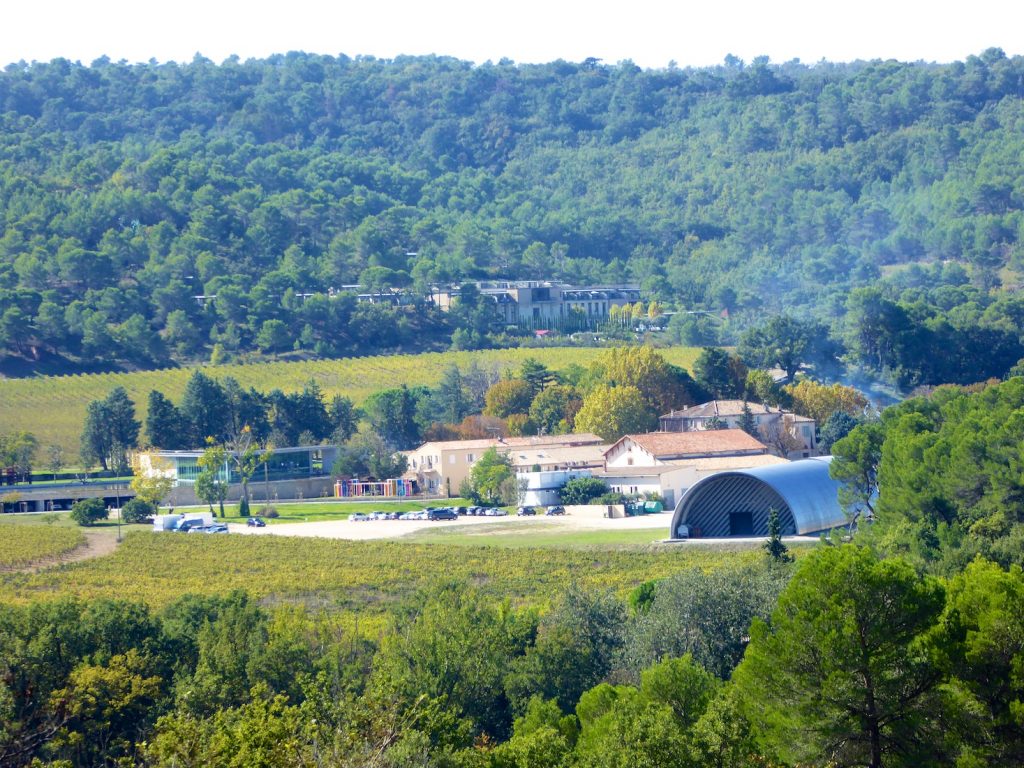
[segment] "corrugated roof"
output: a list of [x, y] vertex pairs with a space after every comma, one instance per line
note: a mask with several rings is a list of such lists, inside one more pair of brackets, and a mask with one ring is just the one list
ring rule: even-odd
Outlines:
[[680, 458], [688, 456], [709, 456], [717, 454], [725, 455], [746, 452], [755, 452], [764, 453], [767, 449], [763, 444], [742, 430], [735, 429], [686, 432], [661, 432], [624, 436], [619, 442], [629, 439], [656, 458], [661, 459]]

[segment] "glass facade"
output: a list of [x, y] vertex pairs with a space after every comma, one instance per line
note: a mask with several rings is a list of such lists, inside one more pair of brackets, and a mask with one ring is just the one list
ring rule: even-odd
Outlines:
[[[324, 466], [323, 452], [320, 448], [306, 451], [293, 451], [272, 453], [266, 463], [258, 467], [251, 480], [282, 480], [321, 476], [327, 474], [331, 468]], [[203, 470], [198, 463], [198, 457], [188, 456], [167, 457], [174, 463], [177, 480], [185, 484], [193, 484]], [[222, 481], [226, 479], [231, 483], [239, 483], [240, 479], [234, 463], [229, 462], [229, 466], [223, 468], [218, 478]]]

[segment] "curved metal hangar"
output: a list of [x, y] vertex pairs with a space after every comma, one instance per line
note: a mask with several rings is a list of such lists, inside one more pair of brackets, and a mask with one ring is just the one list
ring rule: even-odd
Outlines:
[[766, 536], [769, 513], [772, 508], [778, 511], [783, 535], [814, 534], [846, 525], [849, 521], [837, 499], [838, 483], [829, 476], [830, 456], [800, 460], [788, 463], [717, 473], [703, 479], [691, 487], [680, 500], [674, 512], [670, 532], [671, 538], [707, 537], [753, 537]]

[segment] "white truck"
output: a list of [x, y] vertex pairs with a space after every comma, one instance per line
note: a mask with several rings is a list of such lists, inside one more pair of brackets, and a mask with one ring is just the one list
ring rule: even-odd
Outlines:
[[174, 531], [185, 532], [192, 528], [198, 528], [212, 525], [214, 521], [212, 513], [208, 512], [191, 512], [183, 514], [170, 514], [158, 515], [154, 517], [154, 531], [160, 532], [165, 531]]

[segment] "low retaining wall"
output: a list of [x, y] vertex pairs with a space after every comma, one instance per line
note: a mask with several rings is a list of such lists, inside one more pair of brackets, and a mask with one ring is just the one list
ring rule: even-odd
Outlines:
[[567, 514], [583, 518], [621, 518], [625, 517], [625, 510], [624, 505], [571, 505], [566, 507]]

